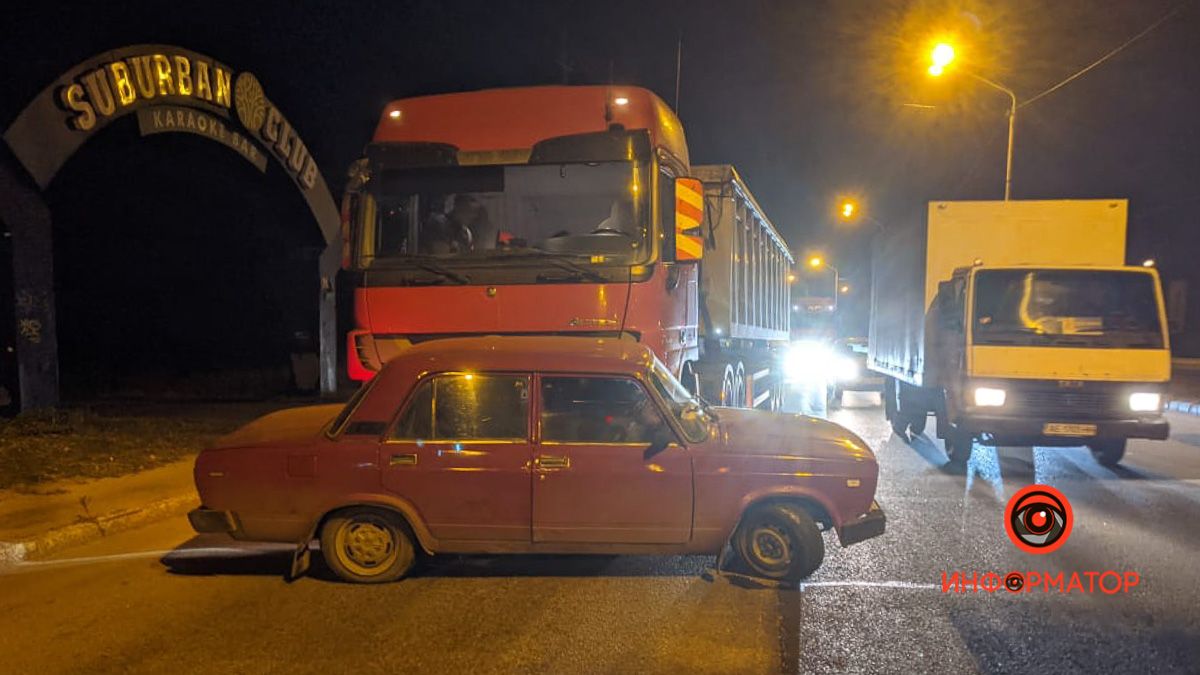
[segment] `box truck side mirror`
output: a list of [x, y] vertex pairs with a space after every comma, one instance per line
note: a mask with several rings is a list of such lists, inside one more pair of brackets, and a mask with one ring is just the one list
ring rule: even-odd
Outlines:
[[941, 281], [938, 286], [938, 292], [933, 304], [937, 315], [938, 325], [947, 330], [962, 330], [963, 326], [962, 307], [956, 300], [959, 287], [952, 281]]

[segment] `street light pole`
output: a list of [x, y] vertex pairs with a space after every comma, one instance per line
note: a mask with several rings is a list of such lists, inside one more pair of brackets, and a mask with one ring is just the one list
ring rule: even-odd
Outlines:
[[1018, 106], [1016, 94], [1010, 89], [1000, 84], [969, 71], [962, 71], [973, 78], [1006, 94], [1010, 97], [1011, 104], [1008, 125], [1008, 136], [1005, 179], [1004, 200], [1009, 202], [1011, 194], [1012, 163], [1016, 114]]

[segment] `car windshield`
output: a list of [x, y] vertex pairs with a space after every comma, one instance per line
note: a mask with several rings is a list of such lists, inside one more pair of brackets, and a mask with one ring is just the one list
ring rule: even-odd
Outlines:
[[692, 442], [700, 442], [707, 438], [711, 419], [710, 414], [700, 402], [670, 372], [658, 359], [654, 359], [650, 379], [656, 389], [669, 406], [671, 415], [680, 423], [688, 440]]
[[402, 262], [415, 256], [448, 260], [495, 259], [522, 253], [603, 256], [606, 261], [637, 262], [646, 255], [648, 237], [647, 164], [643, 162], [595, 162], [542, 165], [469, 166], [383, 170], [372, 182], [357, 216], [358, 238], [358, 263], [361, 267]]
[[1026, 345], [1116, 347], [1161, 349], [1164, 344], [1153, 277], [1143, 272], [1064, 270], [1014, 270], [979, 271], [975, 279], [974, 343], [980, 345]]

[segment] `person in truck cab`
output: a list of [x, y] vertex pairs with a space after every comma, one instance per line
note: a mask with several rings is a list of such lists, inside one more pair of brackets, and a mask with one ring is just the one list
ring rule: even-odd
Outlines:
[[468, 194], [459, 194], [449, 198], [450, 206], [445, 212], [432, 214], [426, 223], [422, 233], [421, 249], [423, 253], [434, 254], [460, 254], [480, 249], [494, 248], [496, 240], [496, 232], [489, 222], [487, 210], [475, 196]]

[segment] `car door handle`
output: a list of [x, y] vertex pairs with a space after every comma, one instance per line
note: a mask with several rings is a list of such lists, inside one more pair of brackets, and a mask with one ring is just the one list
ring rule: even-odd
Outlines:
[[565, 469], [570, 467], [570, 459], [566, 456], [557, 456], [541, 455], [536, 460], [538, 468], [543, 469]]
[[402, 466], [417, 465], [417, 455], [414, 453], [407, 453], [405, 454], [392, 454], [389, 459], [389, 466]]

